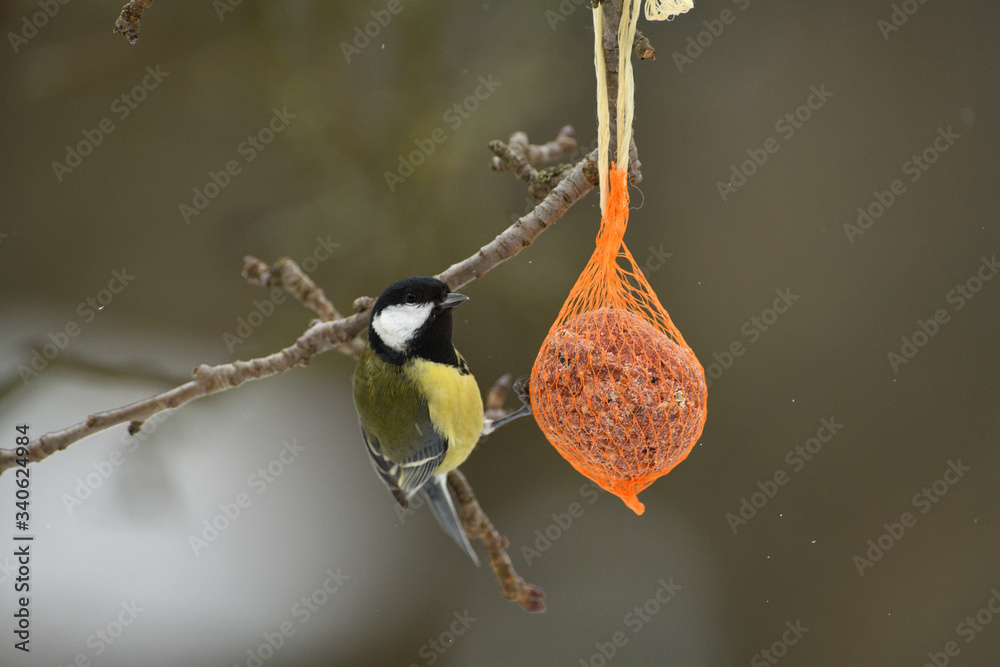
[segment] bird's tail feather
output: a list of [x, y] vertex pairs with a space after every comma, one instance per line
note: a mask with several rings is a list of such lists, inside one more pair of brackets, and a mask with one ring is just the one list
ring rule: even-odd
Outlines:
[[429, 501], [430, 506], [438, 522], [442, 528], [469, 556], [478, 567], [479, 561], [469, 542], [446, 485], [446, 474], [434, 476], [421, 488]]

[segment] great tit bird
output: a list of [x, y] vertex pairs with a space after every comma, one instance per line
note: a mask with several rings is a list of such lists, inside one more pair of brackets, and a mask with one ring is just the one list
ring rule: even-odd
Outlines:
[[[362, 432], [373, 466], [398, 503], [404, 508], [418, 491], [423, 491], [440, 525], [478, 566], [478, 561], [461, 524], [445, 482], [448, 472], [463, 464], [484, 432], [484, 409], [479, 387], [466, 362], [452, 344], [452, 309], [468, 300], [467, 296], [451, 292], [445, 283], [431, 277], [411, 277], [389, 285], [372, 307], [368, 339], [353, 377], [353, 394]], [[489, 432], [499, 424], [487, 422]]]

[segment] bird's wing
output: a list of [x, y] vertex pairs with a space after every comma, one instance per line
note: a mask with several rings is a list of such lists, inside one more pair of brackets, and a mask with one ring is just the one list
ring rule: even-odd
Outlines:
[[401, 460], [396, 461], [383, 452], [382, 443], [362, 426], [362, 431], [373, 466], [400, 505], [406, 508], [410, 497], [423, 487], [431, 477], [446, 455], [448, 447], [447, 440], [434, 429], [429, 419], [417, 428], [421, 436], [419, 440], [410, 443], [410, 453]]

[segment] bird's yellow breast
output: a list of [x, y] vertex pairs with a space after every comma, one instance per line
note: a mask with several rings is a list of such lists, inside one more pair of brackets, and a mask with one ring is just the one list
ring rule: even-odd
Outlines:
[[408, 362], [407, 371], [420, 386], [427, 401], [431, 420], [435, 427], [449, 441], [449, 448], [443, 461], [436, 470], [435, 474], [447, 473], [462, 464], [474, 448], [481, 434], [483, 423], [483, 406], [480, 391], [475, 379], [471, 373], [463, 373], [456, 367], [415, 358]]

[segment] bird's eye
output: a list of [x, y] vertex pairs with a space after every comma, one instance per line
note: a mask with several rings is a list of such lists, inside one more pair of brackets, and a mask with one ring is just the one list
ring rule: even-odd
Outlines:
[[418, 300], [416, 293], [412, 292], [407, 292], [405, 296], [405, 302], [408, 304], [415, 304]]

